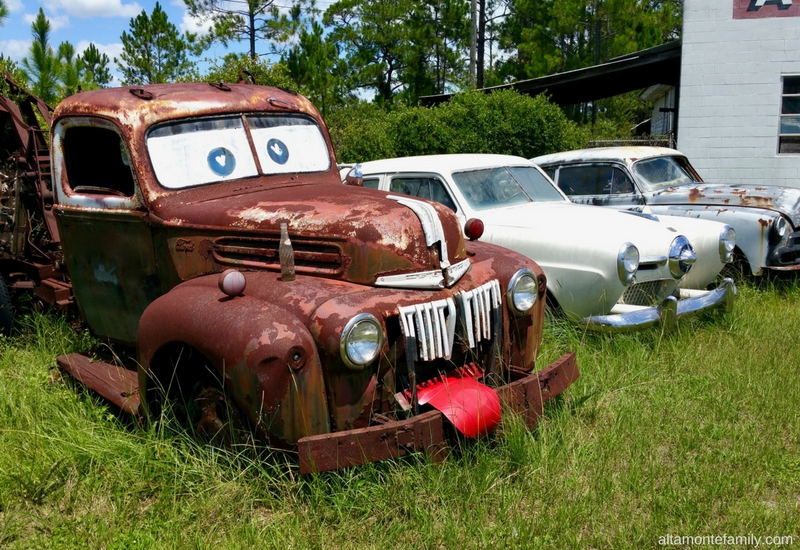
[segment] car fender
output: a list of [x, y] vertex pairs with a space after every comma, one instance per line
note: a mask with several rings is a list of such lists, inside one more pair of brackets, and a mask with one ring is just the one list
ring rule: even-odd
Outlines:
[[652, 205], [651, 210], [656, 214], [690, 217], [721, 222], [732, 226], [736, 233], [736, 246], [745, 256], [753, 275], [761, 275], [763, 269], [768, 263], [767, 259], [770, 251], [769, 232], [775, 220], [781, 217], [779, 213], [765, 209], [710, 206], [688, 206], [678, 205], [668, 206]]
[[231, 297], [224, 294], [214, 285], [200, 285], [183, 283], [150, 304], [141, 317], [138, 332], [138, 355], [140, 366], [140, 386], [145, 392], [150, 379], [152, 362], [159, 352], [174, 344], [189, 346], [201, 353], [215, 370], [230, 396], [260, 434], [268, 435], [271, 442], [293, 445], [302, 437], [331, 432], [324, 378], [314, 339], [303, 322], [287, 310], [247, 294]]
[[601, 246], [593, 246], [598, 243], [571, 240], [570, 242], [558, 243], [559, 239], [551, 233], [547, 234], [538, 234], [534, 231], [522, 231], [518, 228], [504, 227], [488, 227], [483, 240], [505, 247], [520, 253], [536, 261], [547, 276], [547, 287], [563, 311], [570, 317], [579, 318], [589, 315], [608, 312], [617, 303], [625, 288], [617, 276], [616, 261], [617, 250]]

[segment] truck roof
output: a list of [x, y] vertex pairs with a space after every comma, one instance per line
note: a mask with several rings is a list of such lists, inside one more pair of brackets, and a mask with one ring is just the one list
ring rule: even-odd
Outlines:
[[306, 98], [293, 92], [277, 88], [248, 84], [181, 83], [177, 84], [159, 84], [100, 89], [77, 93], [67, 98], [59, 104], [54, 113], [54, 120], [67, 116], [95, 115], [111, 118], [132, 129], [143, 126], [148, 127], [155, 123], [180, 118], [228, 113], [276, 111], [304, 113], [319, 119], [318, 111]]

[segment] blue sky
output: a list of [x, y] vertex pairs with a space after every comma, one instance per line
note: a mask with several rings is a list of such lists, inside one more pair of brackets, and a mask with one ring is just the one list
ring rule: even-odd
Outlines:
[[[79, 54], [92, 42], [111, 59], [113, 68], [113, 58], [121, 53], [122, 46], [120, 37], [123, 31], [128, 31], [130, 20], [144, 10], [151, 14], [157, 0], [5, 0], [10, 12], [5, 24], [0, 30], [0, 53], [18, 62], [27, 55], [31, 42], [31, 23], [41, 7], [51, 24], [50, 42], [55, 50], [62, 41], [71, 41]], [[160, 4], [167, 13], [170, 21], [182, 31], [203, 32], [203, 23], [193, 20], [187, 13], [183, 0], [161, 0]], [[204, 58], [220, 56], [229, 51], [246, 51], [246, 44], [233, 42], [228, 49], [218, 45], [202, 54]]]

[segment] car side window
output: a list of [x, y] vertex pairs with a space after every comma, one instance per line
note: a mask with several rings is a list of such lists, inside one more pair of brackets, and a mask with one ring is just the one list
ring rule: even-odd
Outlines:
[[568, 195], [590, 195], [597, 194], [598, 180], [600, 175], [596, 166], [584, 165], [586, 166], [562, 166], [558, 172], [558, 186]]
[[558, 173], [558, 186], [568, 195], [602, 195], [634, 193], [634, 185], [624, 172], [618, 168], [608, 165], [584, 165], [580, 166], [567, 166], [561, 167]]
[[134, 193], [134, 182], [130, 166], [130, 161], [127, 149], [117, 133], [107, 128], [78, 126], [66, 129], [64, 141], [64, 152], [69, 184], [73, 192], [85, 194], [110, 195], [131, 197]]
[[396, 177], [391, 179], [390, 191], [414, 196], [434, 201], [443, 204], [455, 212], [457, 209], [454, 202], [446, 190], [442, 182], [438, 179], [425, 177], [408, 178], [402, 177]]
[[610, 188], [607, 194], [628, 194], [634, 192], [634, 185], [628, 176], [621, 169], [614, 167], [612, 169], [612, 173], [610, 185]]
[[363, 181], [363, 187], [366, 188], [375, 189], [379, 189], [379, 185], [380, 181], [379, 178], [364, 178]]

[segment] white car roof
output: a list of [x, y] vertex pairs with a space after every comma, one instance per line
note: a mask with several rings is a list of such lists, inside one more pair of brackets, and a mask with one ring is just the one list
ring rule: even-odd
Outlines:
[[581, 149], [539, 156], [531, 159], [534, 163], [543, 165], [557, 163], [587, 161], [610, 160], [629, 164], [639, 159], [660, 156], [671, 156], [676, 155], [685, 156], [677, 150], [663, 147], [643, 146], [621, 146], [619, 147], [608, 147]]
[[403, 171], [449, 173], [455, 171], [468, 170], [501, 165], [528, 165], [532, 163], [523, 157], [508, 155], [484, 154], [448, 154], [444, 155], [429, 155], [378, 160], [361, 163], [361, 171], [365, 177], [372, 174], [399, 172]]

